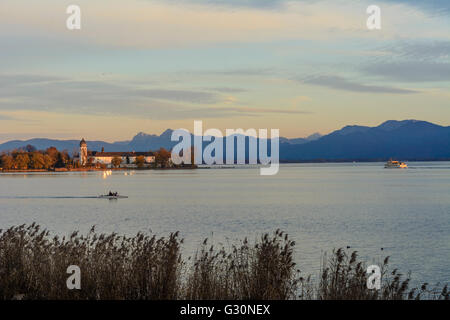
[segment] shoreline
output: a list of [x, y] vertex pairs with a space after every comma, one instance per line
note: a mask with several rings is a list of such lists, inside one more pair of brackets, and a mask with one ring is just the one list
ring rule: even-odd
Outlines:
[[2, 170], [0, 168], [0, 173], [32, 173], [37, 172], [35, 173], [47, 172], [51, 173], [56, 172], [85, 172], [108, 171], [134, 171], [157, 170], [173, 170], [194, 169], [198, 169], [195, 167], [171, 167], [169, 168], [75, 168], [69, 169], [65, 168], [47, 169], [24, 169]]
[[[149, 167], [143, 168], [132, 167], [112, 168], [74, 168], [36, 169], [14, 169], [10, 170], [0, 169], [0, 173], [27, 173], [56, 172], [84, 172], [107, 171], [134, 171], [157, 170], [178, 170], [209, 169], [231, 169], [244, 166], [255, 166], [250, 164], [238, 165], [237, 164], [231, 165], [206, 165], [204, 164], [199, 166], [174, 167], [160, 168]], [[382, 163], [387, 160], [363, 160], [359, 161], [355, 160], [315, 161], [280, 161], [280, 164], [328, 164], [359, 163]], [[450, 159], [429, 160], [419, 159], [415, 160], [403, 160], [406, 162], [448, 162]]]

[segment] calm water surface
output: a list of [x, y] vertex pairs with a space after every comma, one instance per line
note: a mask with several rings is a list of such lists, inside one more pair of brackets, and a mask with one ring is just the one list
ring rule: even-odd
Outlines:
[[[350, 246], [369, 262], [379, 262], [387, 255], [391, 256], [391, 265], [405, 272], [410, 270], [415, 281], [450, 282], [450, 162], [409, 162], [409, 170], [386, 170], [381, 163], [359, 164], [302, 164], [282, 165], [277, 176], [261, 176], [256, 168], [118, 172], [105, 177], [102, 172], [0, 174], [0, 228], [35, 222], [55, 233], [66, 234], [74, 230], [86, 232], [94, 225], [101, 232], [115, 232], [131, 235], [139, 231], [153, 232], [160, 236], [179, 230], [185, 241], [185, 252], [190, 255], [206, 236], [215, 242], [227, 245], [245, 237], [254, 239], [264, 232], [271, 232], [279, 228], [288, 232], [297, 244], [297, 258], [300, 269], [307, 274], [317, 274], [320, 267], [322, 254], [335, 248]], [[94, 198], [110, 190], [116, 190], [130, 198], [116, 201]]]

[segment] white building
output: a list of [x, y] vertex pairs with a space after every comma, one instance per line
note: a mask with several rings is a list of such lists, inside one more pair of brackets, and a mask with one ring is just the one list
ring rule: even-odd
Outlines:
[[97, 163], [106, 165], [109, 167], [113, 167], [112, 163], [114, 158], [118, 158], [121, 160], [120, 167], [129, 166], [135, 166], [136, 158], [143, 155], [145, 164], [150, 164], [155, 162], [155, 156], [153, 152], [106, 152], [88, 151], [86, 142], [84, 138], [80, 141], [80, 149], [78, 159], [80, 165], [84, 166], [89, 163], [95, 164]]
[[93, 158], [93, 163], [98, 163], [105, 164], [112, 167], [113, 158], [119, 158], [121, 161], [121, 166], [131, 165], [135, 164], [136, 158], [142, 155], [146, 164], [150, 164], [155, 162], [155, 155], [151, 152], [97, 152], [93, 151], [91, 156], [89, 156]]

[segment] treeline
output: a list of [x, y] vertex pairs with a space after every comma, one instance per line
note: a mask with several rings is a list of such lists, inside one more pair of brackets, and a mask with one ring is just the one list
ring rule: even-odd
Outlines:
[[40, 169], [44, 169], [67, 168], [73, 166], [72, 160], [69, 155], [68, 151], [59, 151], [54, 147], [50, 147], [45, 150], [36, 150], [36, 148], [30, 145], [26, 146], [26, 147], [8, 152], [2, 153], [0, 157], [0, 167], [4, 170], [17, 170]]
[[[25, 147], [6, 152], [0, 153], [0, 170], [53, 170], [58, 168], [77, 169], [82, 167], [76, 157], [72, 159], [67, 150], [60, 151], [54, 147], [50, 147], [45, 150], [37, 150], [32, 144]], [[146, 159], [143, 155], [137, 156], [133, 162], [127, 161], [126, 165], [133, 164], [138, 168], [183, 168], [187, 167], [191, 168], [197, 166], [188, 164], [174, 165], [171, 161], [171, 152], [161, 147], [159, 150], [154, 152], [155, 161], [151, 163], [146, 163]], [[82, 168], [96, 168], [107, 169], [107, 164], [96, 162], [94, 156], [88, 156], [87, 162]], [[111, 166], [115, 168], [119, 168], [123, 165], [121, 157], [114, 157], [111, 162]]]

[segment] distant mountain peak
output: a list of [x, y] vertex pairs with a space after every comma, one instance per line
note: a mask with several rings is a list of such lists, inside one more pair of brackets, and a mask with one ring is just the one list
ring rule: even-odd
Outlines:
[[352, 125], [347, 125], [341, 129], [333, 132], [332, 134], [346, 135], [358, 132], [364, 132], [370, 129], [371, 128], [366, 126]]
[[419, 122], [416, 120], [387, 120], [378, 126], [378, 128], [389, 130], [395, 129], [404, 125], [408, 123], [412, 123]]
[[143, 132], [140, 132], [136, 134], [132, 139], [132, 141], [141, 141], [147, 139], [149, 137], [153, 136], [155, 135], [150, 135]]
[[320, 139], [322, 136], [323, 135], [317, 132], [315, 133], [314, 133], [306, 137], [305, 140], [310, 141], [312, 141]]
[[143, 132], [140, 132], [136, 134], [135, 137], [144, 137], [149, 135]]
[[170, 137], [172, 134], [173, 130], [171, 129], [167, 129], [159, 136], [162, 137]]
[[407, 120], [389, 120], [384, 122], [376, 128], [382, 129], [388, 131], [395, 130], [404, 126], [409, 125], [420, 125], [429, 126], [440, 127], [437, 125], [426, 121], [411, 119]]

